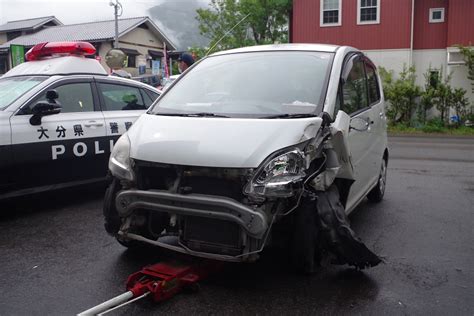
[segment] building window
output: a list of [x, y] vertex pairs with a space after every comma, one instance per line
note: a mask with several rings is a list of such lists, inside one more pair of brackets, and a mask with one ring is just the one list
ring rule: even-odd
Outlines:
[[380, 0], [358, 0], [357, 23], [358, 24], [376, 24], [380, 23]]
[[447, 64], [450, 65], [456, 65], [465, 64], [464, 56], [461, 54], [458, 48], [450, 47], [452, 48], [448, 48], [447, 60]]
[[135, 68], [136, 66], [136, 55], [127, 55], [128, 59], [127, 57], [127, 67], [131, 68]]
[[445, 9], [443, 8], [430, 8], [429, 13], [429, 22], [432, 23], [440, 23], [444, 22], [444, 17]]
[[320, 3], [321, 8], [320, 21], [320, 26], [341, 26], [341, 4], [342, 0], [321, 0]]

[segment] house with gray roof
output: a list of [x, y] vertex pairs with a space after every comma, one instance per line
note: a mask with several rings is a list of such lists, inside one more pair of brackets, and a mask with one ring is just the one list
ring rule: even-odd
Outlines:
[[53, 16], [49, 16], [45, 17], [42, 17], [24, 20], [10, 21], [0, 26], [0, 45], [8, 41], [12, 40], [17, 37], [35, 32], [48, 27], [62, 25], [60, 21]]
[[[138, 75], [138, 67], [144, 65], [147, 73], [151, 73], [152, 60], [156, 60], [161, 59], [164, 45], [166, 45], [167, 50], [176, 50], [175, 46], [170, 40], [156, 25], [152, 20], [147, 17], [137, 17], [133, 18], [118, 19], [118, 31], [119, 47], [127, 54], [128, 58], [126, 70], [134, 76]], [[92, 43], [96, 48], [98, 58], [106, 69], [109, 70], [105, 63], [105, 56], [111, 48], [112, 50], [115, 33], [115, 20], [109, 20], [107, 21], [102, 21], [64, 25], [59, 25], [44, 28], [36, 32], [21, 35], [3, 43], [0, 42], [0, 54], [4, 55], [9, 54], [10, 45], [21, 45], [25, 47], [25, 52], [33, 46], [39, 43], [59, 41], [86, 41]], [[8, 59], [8, 70], [11, 66], [11, 62]]]

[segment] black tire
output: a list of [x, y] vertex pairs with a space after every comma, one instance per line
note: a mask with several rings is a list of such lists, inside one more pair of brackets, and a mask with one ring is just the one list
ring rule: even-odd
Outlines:
[[386, 186], [387, 174], [387, 159], [384, 157], [382, 160], [381, 167], [378, 180], [376, 186], [368, 193], [367, 197], [369, 201], [376, 203], [381, 202], [384, 196]]
[[104, 221], [104, 227], [108, 234], [116, 238], [117, 242], [128, 249], [140, 251], [142, 250], [149, 249], [151, 245], [140, 241], [129, 239], [125, 237], [118, 235], [118, 233], [122, 224], [122, 221], [118, 214], [115, 204], [115, 198], [117, 194], [122, 188], [119, 179], [113, 178], [108, 187], [105, 194], [104, 201], [103, 209]]
[[104, 199], [103, 211], [104, 219], [104, 225], [105, 229], [110, 236], [115, 236], [119, 230], [122, 223], [115, 206], [115, 199], [117, 192], [122, 188], [118, 179], [113, 178], [108, 187], [107, 188]]

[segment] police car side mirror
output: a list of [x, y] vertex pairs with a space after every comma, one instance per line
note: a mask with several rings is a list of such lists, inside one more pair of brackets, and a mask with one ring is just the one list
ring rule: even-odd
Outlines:
[[61, 105], [58, 104], [45, 101], [39, 101], [39, 102], [35, 104], [31, 110], [33, 114], [33, 115], [30, 119], [30, 124], [35, 126], [40, 125], [41, 125], [41, 118], [44, 116], [50, 115], [57, 114], [61, 112]]
[[56, 90], [52, 89], [53, 90], [48, 90], [46, 93], [46, 99], [51, 102], [57, 99], [58, 99], [59, 96]]

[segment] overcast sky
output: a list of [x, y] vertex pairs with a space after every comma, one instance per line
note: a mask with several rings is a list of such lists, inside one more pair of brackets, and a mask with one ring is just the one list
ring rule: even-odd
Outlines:
[[[13, 20], [18, 20], [53, 15], [65, 24], [103, 20], [113, 19], [114, 8], [109, 5], [109, 0], [0, 0], [0, 25]], [[148, 9], [161, 3], [169, 1], [175, 2], [179, 2], [184, 5], [194, 0], [120, 0], [124, 8], [123, 17], [127, 17], [146, 16]], [[209, 1], [205, 0], [198, 0], [204, 3]]]
[[[12, 21], [53, 15], [57, 18], [64, 24], [68, 24], [106, 20], [110, 20], [114, 18], [114, 9], [109, 4], [110, 0], [0, 0], [0, 25]], [[179, 10], [179, 4], [185, 6], [190, 7], [192, 3], [200, 2], [205, 6], [210, 0], [120, 0], [123, 7], [123, 14], [121, 18], [144, 16], [150, 16], [148, 9], [166, 2], [172, 2], [174, 10]], [[171, 39], [174, 43], [179, 44], [179, 30], [170, 30], [158, 21], [154, 20], [157, 24]], [[188, 18], [193, 19], [193, 17]]]

